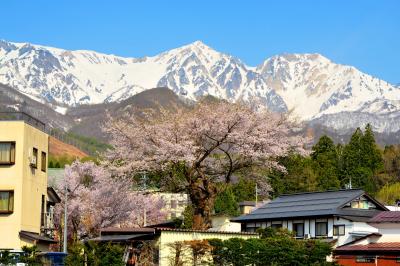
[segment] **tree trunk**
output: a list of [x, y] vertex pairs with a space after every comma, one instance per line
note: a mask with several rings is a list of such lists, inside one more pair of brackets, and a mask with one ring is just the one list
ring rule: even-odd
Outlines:
[[194, 209], [193, 224], [192, 228], [198, 230], [205, 230], [211, 228], [211, 216], [217, 194], [217, 190], [216, 185], [208, 180], [208, 178], [198, 177], [190, 184], [189, 189], [189, 193], [190, 199]]

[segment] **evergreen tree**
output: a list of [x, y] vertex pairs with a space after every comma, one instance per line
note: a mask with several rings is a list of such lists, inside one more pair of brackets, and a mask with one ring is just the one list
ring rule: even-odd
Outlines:
[[343, 157], [342, 159], [343, 163], [340, 175], [341, 179], [342, 185], [348, 184], [353, 177], [352, 176], [357, 168], [362, 167], [362, 142], [363, 134], [360, 128], [357, 128], [353, 134], [348, 144], [344, 146], [343, 151]]
[[375, 141], [374, 135], [370, 124], [366, 124], [368, 125], [365, 128], [364, 136], [363, 136], [361, 145], [362, 145], [363, 162], [363, 166], [367, 167], [372, 170], [371, 171], [375, 172], [378, 170], [383, 169], [383, 161], [382, 154], [377, 145]]
[[348, 144], [344, 146], [343, 152], [344, 168], [346, 171], [349, 170], [362, 166], [363, 162], [362, 153], [362, 147], [363, 133], [360, 128], [357, 128], [356, 130], [351, 137], [351, 138]]
[[312, 148], [312, 152], [311, 156], [313, 160], [319, 161], [323, 163], [325, 161], [329, 162], [327, 163], [329, 164], [336, 164], [337, 158], [337, 154], [335, 145], [331, 138], [330, 139], [327, 135], [323, 135], [319, 140]]
[[273, 190], [270, 194], [273, 198], [286, 193], [291, 193], [309, 191], [314, 191], [318, 189], [318, 177], [315, 171], [314, 163], [310, 157], [305, 157], [298, 155], [291, 155], [282, 158], [278, 161], [287, 169], [286, 174], [278, 171], [273, 171], [268, 175], [270, 184]]
[[239, 213], [239, 207], [231, 185], [228, 185], [217, 197], [215, 201], [214, 208], [215, 213], [218, 214], [223, 214], [231, 216], [237, 216]]
[[351, 181], [353, 187], [361, 188], [370, 193], [376, 192], [378, 186], [379, 180], [374, 179], [379, 170], [383, 169], [383, 157], [377, 145], [372, 131], [372, 127], [368, 124], [365, 129], [364, 135], [358, 127], [351, 138], [349, 143], [343, 148], [343, 159], [342, 157], [343, 166], [340, 173], [342, 184], [347, 184]]
[[244, 201], [254, 201], [255, 199], [255, 192], [256, 182], [253, 180], [246, 179], [242, 177], [243, 178], [240, 178], [238, 183], [234, 184], [232, 187], [233, 193], [238, 203]]
[[312, 151], [311, 157], [314, 163], [314, 168], [316, 173], [318, 177], [318, 188], [321, 190], [336, 189], [340, 188], [340, 184], [338, 176], [338, 154], [335, 146], [333, 141], [328, 136], [324, 135], [319, 140], [312, 148], [313, 152]]

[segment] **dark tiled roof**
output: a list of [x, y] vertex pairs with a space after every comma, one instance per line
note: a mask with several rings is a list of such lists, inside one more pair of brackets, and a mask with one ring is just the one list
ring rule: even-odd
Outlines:
[[243, 201], [239, 203], [239, 206], [256, 206], [256, 205], [255, 201]]
[[90, 241], [105, 242], [128, 242], [133, 240], [136, 239], [142, 238], [147, 236], [150, 234], [131, 234], [127, 235], [104, 235], [91, 239], [90, 240]]
[[298, 217], [323, 216], [332, 215], [354, 217], [361, 217], [370, 218], [377, 214], [377, 210], [345, 209], [340, 208], [352, 200], [362, 195], [369, 197], [374, 202], [378, 205], [381, 210], [387, 210], [383, 205], [366, 195], [364, 191], [359, 189], [350, 189], [348, 190], [341, 190], [321, 192], [316, 192], [300, 193], [287, 195], [283, 195], [268, 203], [260, 207], [249, 214], [232, 219], [232, 221], [258, 220], [275, 219]]
[[197, 233], [195, 232], [202, 233], [226, 234], [245, 235], [258, 235], [258, 233], [244, 232], [238, 232], [226, 231], [208, 230], [204, 230], [186, 229], [168, 228], [155, 228], [156, 230], [161, 231], [181, 232], [188, 232]]
[[47, 194], [50, 202], [55, 203], [60, 203], [61, 201], [61, 199], [54, 189], [53, 187], [47, 187]]
[[227, 234], [246, 235], [259, 235], [255, 233], [245, 232], [233, 232], [227, 231], [205, 230], [183, 229], [182, 229], [163, 227], [156, 227], [152, 228], [105, 228], [100, 231], [101, 236], [110, 235], [123, 235], [144, 234], [154, 234], [157, 232], [163, 231], [180, 232], [186, 232], [211, 233]]
[[400, 223], [400, 211], [383, 211], [385, 212], [381, 212], [376, 215], [371, 219], [368, 221], [371, 223]]
[[108, 228], [104, 228], [100, 230], [101, 235], [106, 234], [110, 234], [117, 233], [121, 234], [138, 233], [154, 233], [156, 229], [152, 228], [120, 228], [110, 227]]
[[400, 251], [400, 242], [383, 242], [379, 243], [371, 243], [364, 245], [348, 245], [337, 247], [335, 251]]
[[37, 233], [26, 231], [20, 231], [19, 234], [20, 237], [23, 238], [31, 240], [37, 241], [40, 243], [58, 243], [57, 241], [48, 237], [40, 235]]

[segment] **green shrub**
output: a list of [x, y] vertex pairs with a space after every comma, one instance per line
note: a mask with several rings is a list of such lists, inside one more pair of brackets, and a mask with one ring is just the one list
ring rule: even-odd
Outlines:
[[111, 265], [120, 266], [118, 265], [124, 266], [123, 258], [124, 250], [120, 245], [109, 243], [104, 243], [90, 242], [83, 244], [78, 242], [70, 246], [68, 250], [68, 255], [66, 258], [66, 266], [85, 265], [85, 263], [90, 266], [106, 266]]
[[266, 230], [262, 233], [260, 238], [243, 239], [239, 238], [234, 238], [223, 241], [216, 239], [208, 240], [212, 248], [213, 261], [215, 265], [222, 265], [243, 266], [248, 265], [259, 266], [280, 265], [284, 266], [299, 265], [333, 265], [335, 264], [326, 262], [326, 256], [330, 255], [332, 250], [331, 246], [327, 243], [316, 240], [297, 240], [292, 237], [290, 232], [286, 230]]

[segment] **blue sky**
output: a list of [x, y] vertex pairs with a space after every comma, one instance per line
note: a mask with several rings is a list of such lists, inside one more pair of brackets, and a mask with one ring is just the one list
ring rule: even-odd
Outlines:
[[96, 1], [84, 0], [78, 1], [26, 0], [24, 1], [2, 1], [1, 14], [0, 39], [17, 42], [28, 42], [69, 49], [83, 49], [134, 57], [151, 55], [195, 41], [200, 40], [217, 50], [231, 54], [243, 60], [246, 64], [254, 66], [262, 62], [265, 58], [282, 53], [321, 53], [335, 62], [352, 65], [363, 71], [393, 83], [400, 83], [400, 0], [341, 0], [331, 1], [305, 0], [255, 1], [251, 0], [235, 1], [187, 1], [150, 1], [128, 0]]

